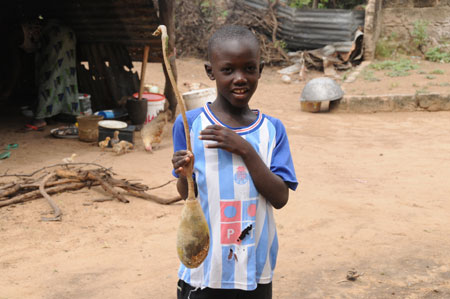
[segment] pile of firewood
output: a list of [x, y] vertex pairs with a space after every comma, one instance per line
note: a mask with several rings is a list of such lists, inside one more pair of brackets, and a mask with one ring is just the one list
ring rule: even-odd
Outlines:
[[[52, 199], [50, 195], [69, 191], [78, 190], [95, 186], [100, 186], [111, 196], [110, 200], [116, 199], [124, 203], [130, 202], [125, 196], [131, 196], [153, 201], [158, 203], [167, 205], [182, 200], [179, 196], [167, 199], [147, 193], [146, 191], [159, 188], [167, 185], [170, 181], [160, 186], [151, 188], [141, 183], [134, 183], [124, 179], [118, 179], [113, 177], [114, 173], [109, 169], [94, 163], [67, 163], [63, 164], [58, 164], [42, 168], [30, 174], [8, 174], [0, 175], [1, 178], [8, 177], [16, 177], [17, 180], [7, 183], [0, 183], [0, 208], [41, 198], [45, 198], [53, 210], [53, 217], [49, 218], [41, 218], [45, 221], [61, 221], [62, 212]], [[104, 199], [93, 201], [106, 201]], [[90, 169], [84, 169], [89, 165]]]

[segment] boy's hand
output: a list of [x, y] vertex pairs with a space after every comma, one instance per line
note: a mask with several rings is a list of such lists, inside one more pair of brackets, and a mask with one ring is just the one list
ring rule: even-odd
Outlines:
[[175, 152], [172, 159], [173, 166], [175, 171], [178, 175], [186, 177], [189, 169], [190, 168], [192, 169], [194, 162], [194, 156], [191, 151], [185, 150], [182, 150]]
[[252, 147], [247, 141], [232, 130], [228, 128], [218, 125], [210, 125], [200, 132], [199, 139], [204, 140], [217, 141], [214, 143], [210, 143], [204, 146], [207, 148], [220, 148], [232, 153], [243, 156], [249, 152], [249, 146]]

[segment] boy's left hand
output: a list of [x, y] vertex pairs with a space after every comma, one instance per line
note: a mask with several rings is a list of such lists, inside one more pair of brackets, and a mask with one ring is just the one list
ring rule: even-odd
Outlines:
[[200, 132], [199, 139], [204, 140], [215, 141], [215, 143], [209, 143], [204, 146], [207, 148], [219, 148], [238, 155], [242, 156], [248, 153], [250, 144], [243, 138], [232, 130], [228, 128], [218, 125], [210, 125]]

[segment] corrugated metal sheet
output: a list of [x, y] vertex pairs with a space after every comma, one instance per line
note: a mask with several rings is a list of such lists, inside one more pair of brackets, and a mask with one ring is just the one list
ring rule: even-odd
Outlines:
[[[336, 42], [349, 42], [353, 41], [355, 33], [358, 27], [364, 27], [364, 11], [356, 10], [330, 9], [310, 9], [304, 10], [296, 9], [286, 6], [278, 5], [276, 9], [276, 14], [279, 25], [277, 33], [277, 38], [285, 41], [289, 50], [312, 49], [317, 49]], [[245, 4], [255, 9], [262, 10], [267, 10], [267, 1], [261, 0], [245, 0]]]
[[76, 32], [78, 44], [106, 43], [104, 44], [123, 44], [129, 47], [142, 47], [146, 44], [150, 44], [152, 54], [160, 55], [154, 52], [161, 52], [161, 48], [160, 39], [152, 36], [152, 34], [159, 24], [159, 19], [152, 0], [43, 0], [39, 1], [33, 0], [19, 0], [22, 4], [22, 10], [25, 15], [34, 15], [40, 12], [44, 17], [51, 18], [55, 18], [61, 20], [69, 26]]

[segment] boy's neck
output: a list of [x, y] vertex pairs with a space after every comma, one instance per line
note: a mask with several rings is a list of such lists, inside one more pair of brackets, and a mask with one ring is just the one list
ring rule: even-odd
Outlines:
[[257, 119], [257, 114], [247, 106], [242, 108], [240, 107], [235, 107], [226, 103], [225, 105], [221, 100], [217, 100], [209, 105], [211, 110], [218, 119], [224, 124], [230, 127], [245, 127], [250, 125]]

